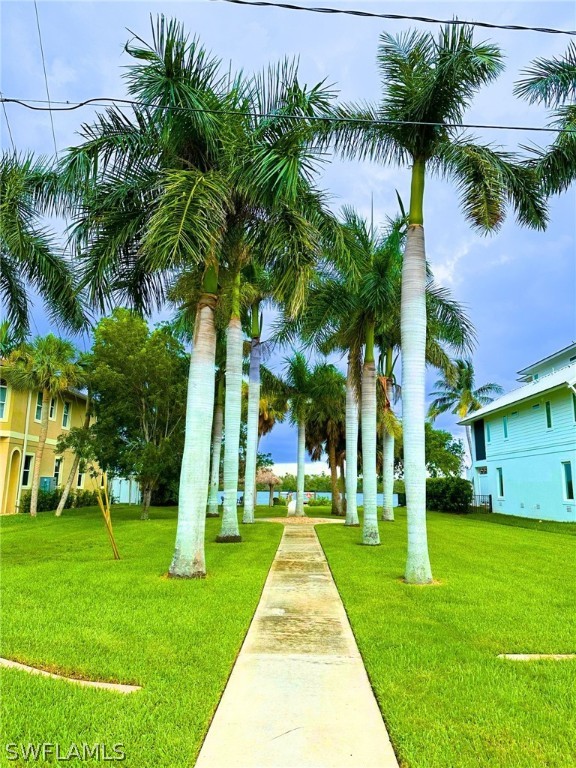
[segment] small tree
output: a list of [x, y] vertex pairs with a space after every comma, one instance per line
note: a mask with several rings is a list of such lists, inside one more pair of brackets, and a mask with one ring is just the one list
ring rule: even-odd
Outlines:
[[274, 488], [279, 485], [282, 485], [282, 481], [277, 477], [269, 467], [257, 469], [256, 478], [256, 484], [266, 484], [269, 488], [269, 506], [273, 506]]
[[96, 422], [94, 426], [97, 459], [102, 468], [115, 474], [135, 476], [142, 488], [142, 519], [147, 519], [152, 493], [161, 478], [178, 472], [182, 454], [187, 378], [187, 364], [182, 346], [166, 327], [162, 327], [150, 332], [144, 319], [124, 309], [116, 309], [111, 317], [101, 320], [95, 331], [91, 375]]

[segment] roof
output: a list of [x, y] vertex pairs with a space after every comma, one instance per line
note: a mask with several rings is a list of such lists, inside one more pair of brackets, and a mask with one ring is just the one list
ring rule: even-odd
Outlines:
[[528, 366], [523, 369], [518, 371], [518, 375], [524, 375], [528, 374], [536, 367], [543, 363], [551, 361], [555, 358], [565, 354], [569, 351], [573, 350], [576, 354], [576, 342], [572, 342], [571, 344], [564, 348], [551, 354], [540, 360]]
[[528, 383], [506, 394], [480, 409], [474, 412], [458, 423], [462, 425], [468, 425], [486, 415], [503, 409], [551, 390], [566, 386], [576, 386], [576, 362]]

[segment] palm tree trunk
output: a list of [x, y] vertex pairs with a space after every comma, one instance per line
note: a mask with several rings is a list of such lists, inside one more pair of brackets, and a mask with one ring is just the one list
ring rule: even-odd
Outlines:
[[47, 436], [50, 398], [50, 391], [44, 388], [42, 399], [42, 408], [41, 427], [37, 449], [34, 464], [34, 468], [31, 491], [30, 514], [31, 517], [36, 517], [37, 513], [39, 487], [41, 466], [42, 459]]
[[376, 376], [374, 359], [367, 342], [366, 349], [366, 359], [363, 367], [362, 378], [362, 393], [361, 404], [363, 475], [363, 503], [364, 513], [363, 536], [363, 544], [370, 545], [376, 545], [380, 544], [377, 516], [377, 476], [376, 453], [377, 427], [376, 402]]
[[470, 460], [470, 464], [469, 467], [472, 467], [474, 462], [473, 457], [472, 449], [471, 434], [470, 426], [466, 425], [465, 430], [468, 446]]
[[[60, 517], [63, 511], [73, 483], [77, 475], [80, 462], [80, 455], [76, 453], [70, 472], [57, 508], [54, 516]], [[87, 430], [90, 425], [90, 401], [89, 397], [86, 404], [86, 408], [83, 425], [82, 429]]]
[[[241, 417], [242, 377], [243, 336], [239, 312], [239, 308], [234, 308], [227, 328], [225, 422], [224, 467], [224, 502], [221, 529], [216, 541], [229, 543], [241, 541], [238, 523], [238, 500], [239, 454]], [[240, 275], [238, 274], [235, 286], [233, 302], [239, 301], [239, 285]]]
[[260, 362], [261, 358], [259, 310], [258, 303], [252, 309], [252, 334], [250, 356], [247, 426], [245, 482], [243, 523], [254, 523], [254, 517], [256, 473], [260, 392]]
[[331, 515], [341, 515], [340, 491], [338, 483], [336, 452], [333, 440], [329, 438], [328, 441], [328, 451], [331, 476], [331, 489], [332, 493], [331, 508]]
[[383, 432], [383, 503], [382, 520], [387, 521], [394, 521], [393, 497], [394, 479], [394, 451], [395, 439], [393, 434], [389, 434], [385, 426]]
[[345, 526], [355, 526], [359, 525], [357, 509], [358, 466], [358, 431], [359, 427], [358, 420], [358, 403], [352, 375], [352, 364], [349, 356], [346, 384], [346, 495], [347, 502]]
[[269, 506], [272, 507], [274, 503], [274, 485], [270, 483], [269, 488]]
[[208, 488], [210, 448], [212, 427], [211, 419], [205, 415], [213, 413], [214, 401], [214, 375], [216, 340], [214, 321], [214, 311], [216, 306], [217, 274], [212, 269], [203, 283], [205, 292], [200, 298], [196, 317], [194, 343], [191, 357], [187, 399], [185, 441], [181, 469], [178, 520], [174, 555], [169, 571], [169, 576], [185, 578], [203, 578], [206, 574], [204, 545], [206, 509]]
[[297, 491], [295, 516], [304, 516], [304, 496], [305, 474], [305, 423], [302, 419], [298, 424], [298, 442], [297, 465]]
[[403, 263], [401, 309], [402, 378], [403, 396], [404, 464], [407, 502], [408, 542], [405, 578], [408, 583], [423, 584], [433, 581], [427, 543], [425, 477], [425, 355], [426, 333], [426, 306], [425, 302], [426, 268], [422, 207], [425, 165], [423, 160], [415, 160], [413, 165], [409, 222], [405, 253]]
[[208, 502], [207, 517], [219, 517], [219, 503], [218, 498], [220, 474], [220, 463], [224, 413], [224, 382], [219, 378], [217, 385], [216, 404], [214, 412], [214, 418], [212, 434], [212, 446], [211, 469], [210, 485]]
[[340, 514], [345, 516], [347, 508], [347, 500], [345, 482], [345, 459], [341, 454], [338, 463], [339, 472], [338, 481], [338, 488], [339, 486], [341, 500], [340, 505]]

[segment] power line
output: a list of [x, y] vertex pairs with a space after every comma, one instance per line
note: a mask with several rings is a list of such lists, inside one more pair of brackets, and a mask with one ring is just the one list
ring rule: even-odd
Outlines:
[[486, 22], [466, 21], [455, 19], [444, 19], [396, 14], [375, 13], [351, 9], [339, 9], [327, 7], [308, 7], [285, 3], [277, 3], [264, 0], [211, 0], [226, 2], [239, 5], [263, 7], [271, 7], [292, 10], [328, 14], [342, 14], [360, 17], [399, 20], [408, 20], [439, 24], [476, 26], [491, 29], [498, 29], [516, 31], [530, 31], [551, 34], [562, 34], [576, 36], [576, 31], [542, 27], [534, 27], [519, 25], [502, 25]]
[[[38, 1], [34, 0], [34, 4], [39, 40], [45, 83], [48, 104], [50, 105], [50, 98], [44, 52], [38, 11], [37, 2]], [[56, 156], [58, 153], [56, 141], [52, 111], [49, 107], [51, 127], [55, 152]]]
[[6, 108], [3, 96], [1, 91], [0, 93], [0, 97], [2, 101], [3, 110], [8, 131], [13, 151], [16, 152], [16, 148], [11, 129]]
[[[565, 133], [571, 134], [576, 132], [576, 128], [559, 128], [549, 127], [488, 124], [449, 123], [384, 119], [377, 120], [369, 118], [343, 117], [328, 115], [319, 115], [313, 116], [279, 113], [261, 113], [253, 111], [241, 111], [186, 107], [182, 107], [174, 105], [161, 105], [133, 100], [111, 97], [96, 97], [77, 102], [62, 101], [48, 102], [44, 100], [19, 99], [2, 97], [0, 101], [7, 103], [14, 103], [35, 111], [72, 111], [89, 105], [107, 107], [110, 103], [136, 107], [140, 107], [182, 112], [251, 117], [270, 119], [276, 119], [299, 120], [307, 122], [315, 121], [329, 123], [368, 124], [376, 126], [381, 125], [412, 125], [464, 129], [480, 129], [521, 131], [532, 132], [543, 132], [560, 134]], [[49, 103], [50, 107], [35, 106], [33, 105]], [[67, 105], [54, 108], [53, 104]]]

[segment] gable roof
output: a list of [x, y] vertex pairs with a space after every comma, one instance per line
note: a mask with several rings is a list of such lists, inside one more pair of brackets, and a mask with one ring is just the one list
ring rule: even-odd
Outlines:
[[535, 368], [547, 362], [550, 362], [556, 358], [564, 355], [570, 351], [574, 351], [576, 355], [576, 342], [572, 342], [571, 344], [532, 364], [518, 371], [518, 375], [523, 376], [530, 374], [533, 370]]
[[530, 382], [498, 398], [486, 406], [472, 413], [464, 419], [458, 422], [461, 425], [468, 425], [488, 414], [498, 411], [551, 390], [567, 386], [576, 387], [576, 363], [571, 364], [538, 379]]

